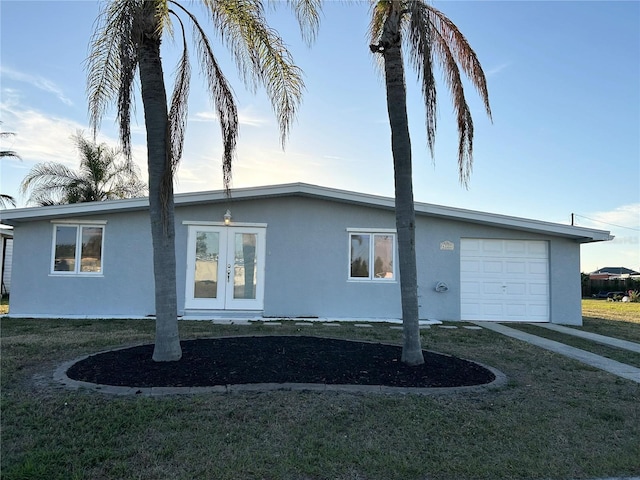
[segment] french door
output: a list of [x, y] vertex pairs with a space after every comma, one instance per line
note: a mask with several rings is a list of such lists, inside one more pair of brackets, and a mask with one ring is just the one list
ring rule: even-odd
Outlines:
[[188, 236], [185, 308], [221, 310], [263, 310], [265, 247], [265, 227], [242, 227], [190, 225]]

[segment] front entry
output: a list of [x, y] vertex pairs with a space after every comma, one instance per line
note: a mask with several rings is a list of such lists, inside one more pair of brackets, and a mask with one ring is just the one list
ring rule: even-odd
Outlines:
[[241, 227], [190, 225], [188, 235], [187, 266], [185, 308], [216, 310], [263, 310], [265, 247], [265, 227]]

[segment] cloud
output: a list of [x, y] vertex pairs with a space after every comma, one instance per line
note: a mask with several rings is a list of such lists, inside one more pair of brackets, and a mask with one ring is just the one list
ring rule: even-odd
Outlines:
[[212, 111], [205, 111], [203, 112], [198, 112], [189, 118], [190, 121], [197, 122], [213, 122], [218, 120], [218, 116]]
[[86, 127], [71, 120], [48, 116], [31, 108], [22, 110], [2, 103], [1, 108], [4, 122], [8, 129], [16, 133], [12, 148], [27, 162], [45, 162], [52, 161], [62, 163], [70, 167], [77, 163], [74, 144], [69, 138], [77, 131]]
[[[253, 108], [248, 107], [238, 111], [238, 118], [239, 124], [252, 127], [262, 127], [270, 124], [272, 122], [260, 114], [255, 112]], [[207, 111], [196, 112], [189, 120], [195, 122], [218, 122], [218, 115], [212, 110]]]
[[485, 72], [486, 77], [491, 77], [496, 75], [510, 66], [510, 64], [508, 63], [504, 63], [491, 68]]
[[32, 85], [32, 86], [41, 90], [52, 94], [58, 98], [63, 103], [69, 106], [74, 104], [55, 83], [48, 79], [38, 75], [33, 75], [17, 71], [3, 65], [0, 69], [0, 75], [19, 82], [23, 82]]
[[585, 215], [576, 214], [576, 224], [580, 226], [610, 230], [615, 230], [621, 233], [625, 231], [629, 233], [635, 230], [636, 232], [640, 231], [640, 202], [620, 206], [608, 211], [602, 211], [589, 213]]
[[[76, 170], [79, 165], [79, 154], [71, 137], [79, 131], [84, 132], [89, 139], [90, 131], [88, 126], [67, 118], [52, 116], [28, 107], [23, 107], [10, 100], [0, 104], [0, 110], [3, 123], [2, 130], [15, 133], [16, 135], [2, 139], [2, 146], [15, 151], [20, 155], [21, 160], [8, 158], [3, 158], [1, 164], [0, 186], [2, 193], [12, 195], [22, 203], [22, 199], [18, 191], [20, 183], [26, 174], [36, 163], [47, 162], [56, 162]], [[132, 155], [134, 160], [140, 168], [142, 178], [146, 181], [147, 177], [146, 152], [146, 143], [144, 139], [132, 145]], [[116, 148], [119, 144], [117, 137], [99, 134], [97, 140], [99, 144], [103, 142]]]
[[576, 225], [610, 231], [615, 237], [614, 241], [584, 245], [581, 249], [581, 258], [582, 270], [588, 272], [594, 271], [600, 268], [610, 266], [622, 266], [636, 270], [640, 270], [640, 252], [639, 248], [640, 242], [640, 203], [632, 203], [618, 206], [608, 211], [600, 211], [588, 213], [584, 215], [576, 214]]

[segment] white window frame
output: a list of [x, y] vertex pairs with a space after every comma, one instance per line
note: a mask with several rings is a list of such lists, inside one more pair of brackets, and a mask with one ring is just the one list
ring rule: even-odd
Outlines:
[[[68, 276], [99, 277], [104, 276], [104, 246], [106, 221], [69, 221], [63, 220], [61, 221], [52, 221], [52, 225], [53, 229], [51, 254], [50, 271], [50, 276]], [[68, 227], [76, 227], [75, 259], [73, 271], [55, 271], [57, 229], [59, 226]], [[82, 244], [82, 232], [84, 228], [100, 228], [102, 231], [101, 239], [100, 272], [84, 272], [80, 270], [81, 266]]]
[[[347, 280], [350, 282], [363, 282], [386, 283], [397, 283], [397, 233], [395, 229], [350, 228], [347, 228]], [[392, 278], [375, 278], [374, 273], [375, 235], [391, 236], [393, 240], [392, 253], [392, 264], [393, 274]], [[351, 277], [351, 240], [353, 235], [369, 235], [369, 277]]]

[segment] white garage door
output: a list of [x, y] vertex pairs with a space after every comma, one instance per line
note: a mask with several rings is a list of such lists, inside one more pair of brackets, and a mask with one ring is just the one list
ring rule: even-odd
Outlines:
[[460, 248], [461, 262], [461, 320], [546, 322], [549, 322], [549, 292], [548, 243], [543, 241], [482, 239], [462, 239]]

